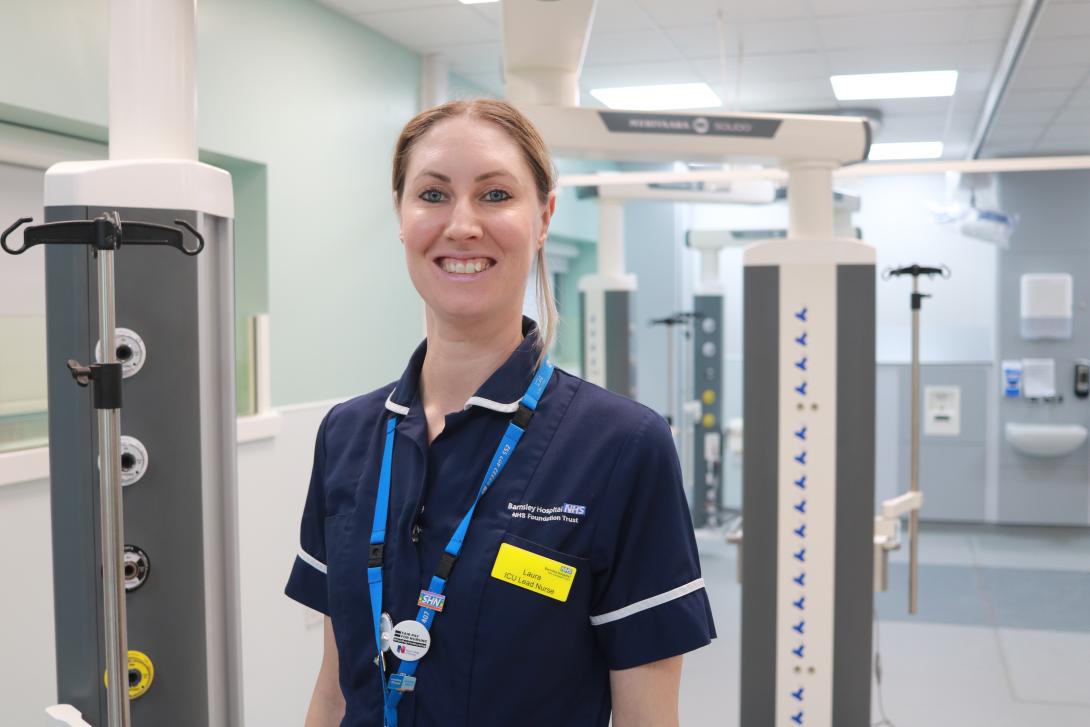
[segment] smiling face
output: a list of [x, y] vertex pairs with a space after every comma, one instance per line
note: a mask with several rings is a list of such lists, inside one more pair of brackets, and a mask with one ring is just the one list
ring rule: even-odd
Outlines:
[[462, 324], [497, 322], [519, 317], [532, 260], [545, 239], [554, 201], [552, 195], [543, 205], [532, 174], [520, 147], [500, 126], [485, 120], [463, 116], [440, 121], [416, 141], [409, 156], [403, 191], [398, 200], [401, 233], [411, 280], [433, 315], [441, 319]]

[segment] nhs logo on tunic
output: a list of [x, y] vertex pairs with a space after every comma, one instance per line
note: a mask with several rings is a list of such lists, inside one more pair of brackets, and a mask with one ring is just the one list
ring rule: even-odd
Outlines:
[[586, 506], [565, 503], [562, 507], [562, 511], [564, 514], [577, 515], [586, 515]]

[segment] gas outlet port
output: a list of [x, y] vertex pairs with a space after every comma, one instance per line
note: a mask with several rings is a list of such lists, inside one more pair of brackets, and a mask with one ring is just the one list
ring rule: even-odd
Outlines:
[[[117, 361], [122, 364], [122, 372], [123, 378], [129, 378], [139, 372], [145, 363], [147, 354], [143, 339], [135, 331], [125, 328], [116, 328], [115, 333], [115, 353]], [[96, 359], [100, 364], [103, 359], [101, 340], [96, 346], [95, 353]]]
[[129, 486], [136, 483], [146, 474], [149, 463], [149, 459], [147, 450], [143, 443], [134, 437], [128, 436], [121, 436], [121, 477], [123, 486]]
[[150, 574], [150, 560], [145, 552], [138, 546], [126, 544], [124, 550], [124, 576], [125, 588], [127, 592], [132, 592], [140, 588], [146, 581]]

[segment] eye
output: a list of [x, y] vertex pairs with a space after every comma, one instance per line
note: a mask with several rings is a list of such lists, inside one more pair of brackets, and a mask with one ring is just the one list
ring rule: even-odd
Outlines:
[[432, 188], [423, 191], [419, 196], [420, 199], [426, 202], [433, 203], [437, 203], [443, 201], [444, 195], [442, 191], [437, 189]]
[[485, 193], [484, 199], [489, 202], [502, 202], [511, 199], [511, 195], [503, 189], [494, 189]]

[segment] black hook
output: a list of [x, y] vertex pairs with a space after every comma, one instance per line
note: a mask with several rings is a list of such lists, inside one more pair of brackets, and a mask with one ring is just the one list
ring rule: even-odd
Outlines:
[[26, 244], [24, 239], [24, 245], [18, 250], [11, 248], [7, 245], [7, 240], [10, 235], [23, 224], [34, 221], [32, 217], [24, 217], [19, 219], [5, 230], [0, 237], [0, 246], [5, 251], [13, 255], [19, 255], [26, 251], [31, 245]]

